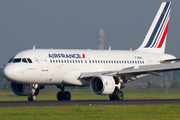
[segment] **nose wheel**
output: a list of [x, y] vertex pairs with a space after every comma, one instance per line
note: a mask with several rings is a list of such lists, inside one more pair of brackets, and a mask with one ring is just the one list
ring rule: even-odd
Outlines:
[[31, 101], [36, 101], [37, 98], [36, 95], [31, 95], [31, 93], [28, 97], [28, 100]]
[[37, 97], [35, 96], [39, 94], [38, 84], [33, 84], [29, 86], [30, 88], [30, 94], [28, 96], [28, 100], [31, 101], [36, 101]]

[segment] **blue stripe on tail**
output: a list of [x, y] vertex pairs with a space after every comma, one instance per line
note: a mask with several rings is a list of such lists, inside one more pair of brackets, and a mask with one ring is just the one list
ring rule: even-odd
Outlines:
[[165, 11], [167, 11], [167, 9], [170, 3], [168, 1], [167, 4], [166, 3], [164, 11], [163, 10], [162, 13], [158, 21], [158, 23], [157, 23], [155, 28], [146, 46], [145, 47], [145, 48], [150, 47], [158, 30], [159, 27], [164, 17], [164, 16], [163, 12]]

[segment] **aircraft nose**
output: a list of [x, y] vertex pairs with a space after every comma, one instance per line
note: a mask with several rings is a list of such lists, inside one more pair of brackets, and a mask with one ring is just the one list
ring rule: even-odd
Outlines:
[[8, 80], [13, 80], [14, 75], [13, 70], [11, 66], [7, 65], [8, 66], [5, 66], [2, 72], [4, 78], [6, 78]]

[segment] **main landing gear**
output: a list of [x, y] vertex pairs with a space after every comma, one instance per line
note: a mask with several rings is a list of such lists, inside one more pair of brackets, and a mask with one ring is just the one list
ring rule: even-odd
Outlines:
[[61, 91], [57, 93], [57, 97], [58, 101], [64, 101], [62, 100], [69, 101], [71, 99], [71, 95], [69, 91], [64, 92], [64, 88], [66, 87], [59, 85], [61, 86], [56, 86], [61, 89]]
[[38, 84], [33, 84], [29, 86], [30, 88], [30, 94], [28, 96], [28, 100], [31, 101], [36, 101], [37, 97], [35, 96], [38, 95], [39, 91], [38, 86]]
[[119, 92], [112, 94], [109, 95], [110, 100], [113, 101], [118, 100], [119, 101], [123, 100], [123, 98], [124, 96], [122, 91], [119, 91]]

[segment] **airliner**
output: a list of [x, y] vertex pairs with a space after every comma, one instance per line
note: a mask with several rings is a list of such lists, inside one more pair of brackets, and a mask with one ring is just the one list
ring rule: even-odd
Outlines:
[[169, 54], [165, 54], [165, 48], [170, 15], [171, 7], [171, 2], [163, 2], [160, 7], [157, 13], [143, 42], [139, 48], [135, 50], [81, 50], [73, 49], [75, 50], [67, 49], [36, 49], [35, 47], [32, 49], [22, 51], [14, 55], [8, 62], [4, 67], [2, 71], [4, 76], [7, 80], [11, 81], [11, 88], [12, 92], [16, 95], [24, 96], [28, 96], [28, 101], [36, 101], [39, 90], [43, 89], [45, 85], [54, 85], [61, 90], [57, 94], [57, 101], [68, 101], [71, 99], [71, 95], [69, 91], [65, 91], [65, 86], [90, 86], [92, 92], [98, 95], [109, 95], [109, 100], [123, 100], [124, 95], [122, 91], [120, 91], [124, 86], [125, 83], [140, 79], [146, 76], [151, 75], [160, 75], [161, 72], [180, 70], [180, 63], [176, 62], [180, 59], [178, 59], [174, 56]]

